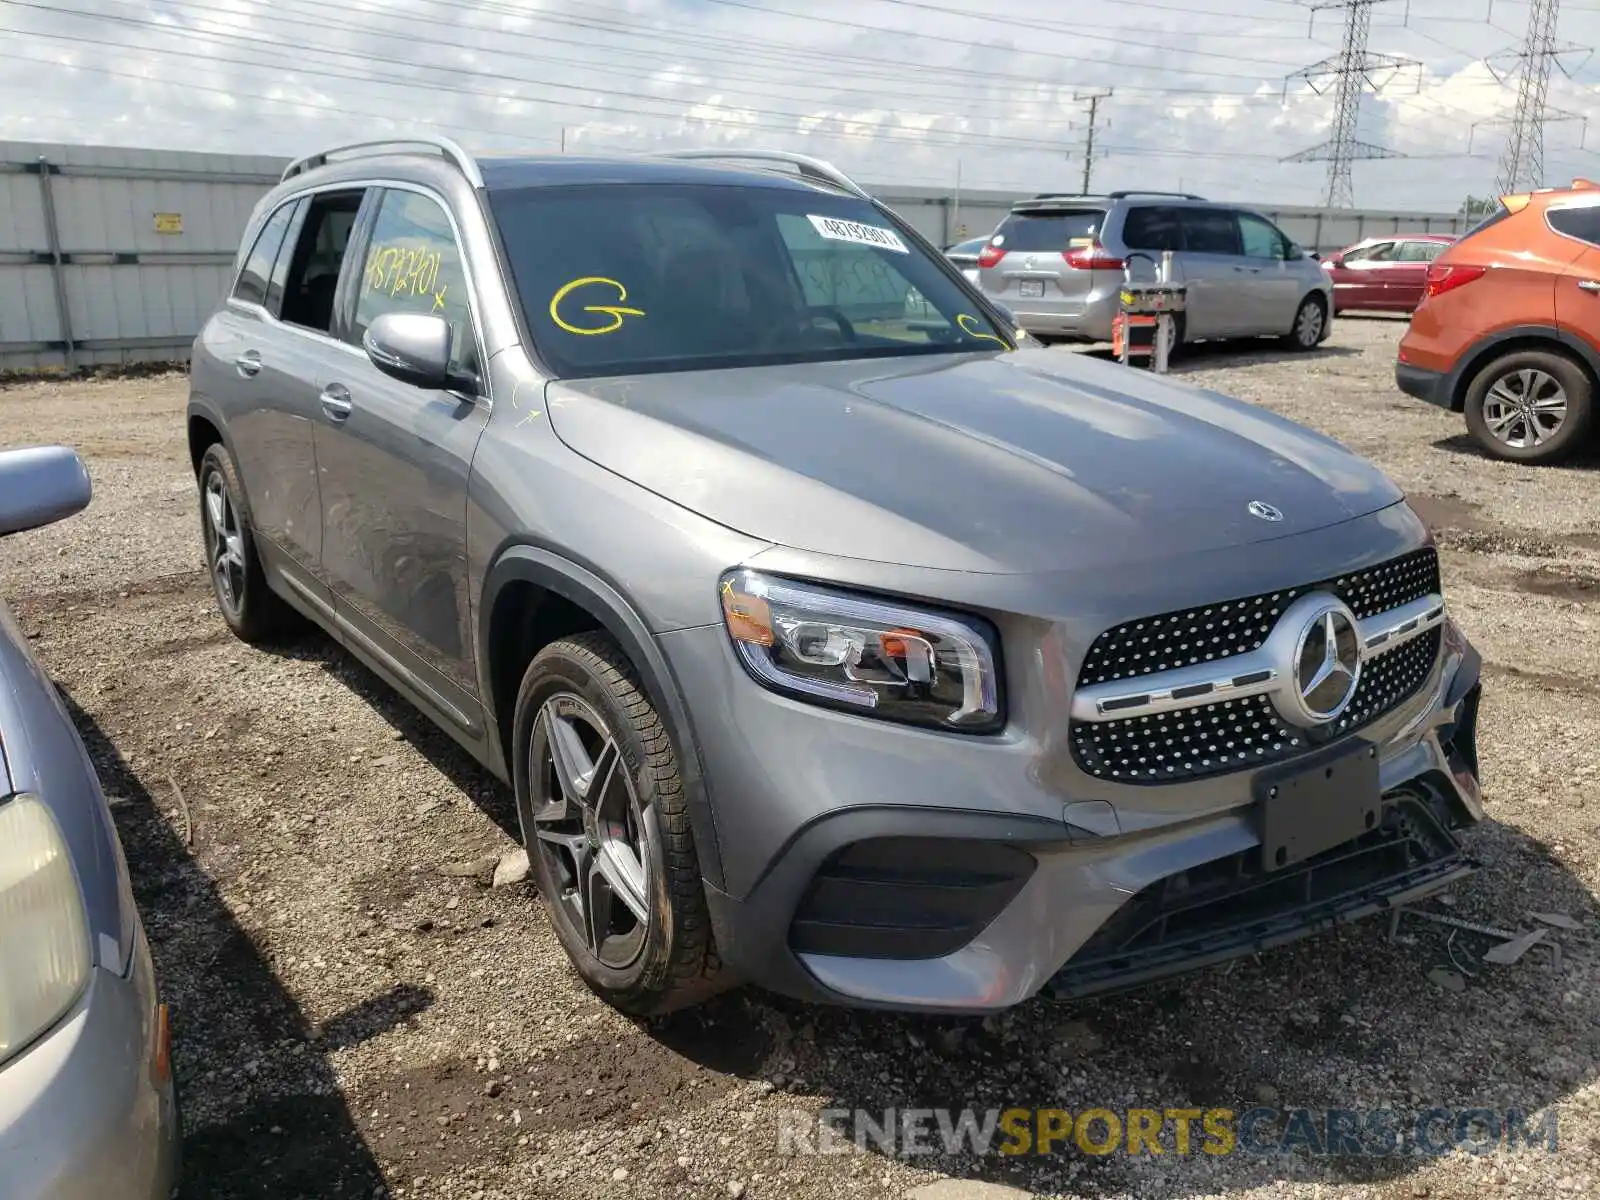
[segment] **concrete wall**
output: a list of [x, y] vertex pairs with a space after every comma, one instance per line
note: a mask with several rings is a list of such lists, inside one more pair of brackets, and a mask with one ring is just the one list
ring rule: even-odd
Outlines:
[[[0, 370], [184, 360], [204, 318], [226, 292], [241, 231], [255, 202], [279, 177], [286, 161], [280, 158], [0, 141]], [[949, 192], [884, 184], [871, 189], [939, 246], [988, 233], [999, 223], [1016, 196], [999, 192]], [[1451, 215], [1355, 210], [1336, 212], [1281, 206], [1260, 209], [1307, 249], [1323, 251], [1342, 247], [1369, 235], [1403, 230], [1461, 232], [1469, 219]]]

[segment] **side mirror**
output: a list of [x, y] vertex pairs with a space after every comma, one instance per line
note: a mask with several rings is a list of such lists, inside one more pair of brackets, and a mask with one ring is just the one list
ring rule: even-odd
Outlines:
[[67, 446], [37, 446], [0, 452], [0, 536], [50, 525], [82, 511], [90, 502], [92, 491], [89, 475], [79, 455]]
[[386, 375], [419, 388], [437, 390], [456, 385], [460, 381], [452, 378], [450, 367], [453, 332], [451, 324], [442, 317], [413, 313], [387, 313], [375, 318], [363, 337], [363, 348], [374, 365]]

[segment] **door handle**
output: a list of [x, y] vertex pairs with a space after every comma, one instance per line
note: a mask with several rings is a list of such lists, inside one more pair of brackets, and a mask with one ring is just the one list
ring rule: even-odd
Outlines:
[[258, 351], [250, 350], [235, 358], [235, 365], [240, 374], [247, 377], [253, 377], [258, 374], [262, 366], [261, 356]]
[[336, 423], [341, 423], [348, 419], [353, 409], [353, 405], [347, 388], [337, 383], [329, 383], [319, 395], [319, 402], [323, 410], [330, 420]]
[[1600, 293], [1600, 280], [1582, 280], [1577, 283], [1578, 288], [1587, 292], [1594, 293]]

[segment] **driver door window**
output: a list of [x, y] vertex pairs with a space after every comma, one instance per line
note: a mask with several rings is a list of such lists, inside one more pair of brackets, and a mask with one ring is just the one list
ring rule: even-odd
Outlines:
[[474, 373], [478, 370], [475, 332], [461, 255], [447, 213], [435, 199], [416, 192], [389, 188], [382, 195], [359, 280], [351, 340], [359, 344], [366, 330], [379, 315], [396, 312], [441, 316], [452, 326], [451, 365], [454, 370]]
[[1276, 228], [1265, 220], [1248, 213], [1239, 213], [1238, 218], [1242, 252], [1245, 257], [1257, 259], [1283, 260], [1286, 256], [1285, 240]]

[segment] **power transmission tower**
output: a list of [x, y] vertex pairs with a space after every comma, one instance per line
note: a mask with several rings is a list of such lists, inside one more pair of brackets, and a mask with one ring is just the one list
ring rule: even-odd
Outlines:
[[1399, 157], [1403, 154], [1357, 138], [1360, 99], [1364, 90], [1380, 91], [1399, 71], [1419, 67], [1418, 84], [1420, 89], [1420, 63], [1392, 55], [1373, 53], [1367, 49], [1373, 6], [1392, 0], [1312, 0], [1310, 6], [1313, 22], [1317, 12], [1326, 9], [1344, 10], [1343, 41], [1339, 52], [1285, 78], [1285, 92], [1293, 80], [1302, 80], [1321, 96], [1331, 82], [1334, 94], [1334, 111], [1330, 140], [1286, 158], [1287, 162], [1327, 161], [1329, 165], [1326, 205], [1330, 208], [1354, 207], [1351, 163], [1357, 160]]
[[1502, 83], [1514, 74], [1517, 80], [1517, 97], [1512, 116], [1479, 123], [1511, 125], [1499, 165], [1496, 183], [1497, 195], [1540, 188], [1544, 177], [1544, 126], [1554, 121], [1582, 120], [1586, 134], [1587, 117], [1548, 106], [1547, 100], [1552, 68], [1571, 74], [1562, 56], [1587, 52], [1573, 43], [1556, 44], [1559, 0], [1530, 0], [1529, 22], [1520, 52], [1507, 49], [1484, 61]]
[[1112, 89], [1102, 92], [1087, 94], [1073, 94], [1073, 102], [1088, 103], [1088, 118], [1081, 189], [1080, 194], [1089, 195], [1095, 152], [1095, 139], [1098, 127], [1097, 116], [1100, 102], [1112, 97]]

